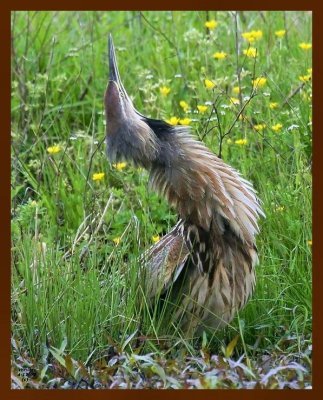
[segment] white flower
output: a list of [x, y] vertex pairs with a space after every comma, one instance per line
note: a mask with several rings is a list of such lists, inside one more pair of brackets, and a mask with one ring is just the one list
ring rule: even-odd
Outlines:
[[299, 128], [299, 125], [295, 124], [293, 124], [287, 128], [288, 131], [292, 131]]

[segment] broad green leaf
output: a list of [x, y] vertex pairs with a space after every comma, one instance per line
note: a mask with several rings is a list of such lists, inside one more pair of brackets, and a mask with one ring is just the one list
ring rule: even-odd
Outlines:
[[240, 336], [239, 334], [235, 336], [228, 345], [225, 350], [225, 356], [228, 358], [230, 358], [236, 346]]

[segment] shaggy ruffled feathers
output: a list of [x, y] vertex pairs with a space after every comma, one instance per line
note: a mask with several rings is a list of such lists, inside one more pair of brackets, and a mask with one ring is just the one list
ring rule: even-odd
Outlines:
[[[188, 128], [177, 128], [171, 133], [170, 145], [172, 149], [171, 156], [167, 156], [167, 162], [163, 162], [160, 158], [152, 162], [150, 169], [150, 186], [167, 198], [171, 205], [175, 207], [182, 218], [208, 231], [213, 227], [222, 235], [228, 224], [233, 231], [238, 236], [246, 243], [252, 244], [256, 234], [259, 230], [257, 222], [258, 216], [263, 214], [254, 189], [250, 183], [241, 177], [239, 173], [229, 166], [216, 156], [202, 143], [194, 139], [190, 134]], [[165, 144], [163, 150], [162, 154], [165, 154]]]
[[243, 306], [252, 292], [255, 281], [254, 268], [258, 261], [255, 237], [259, 231], [258, 218], [264, 214], [252, 185], [236, 171], [211, 152], [204, 144], [193, 137], [188, 127], [174, 127], [163, 121], [148, 118], [139, 113], [134, 107], [121, 82], [116, 64], [113, 42], [110, 37], [110, 79], [105, 96], [105, 101], [107, 124], [107, 152], [111, 161], [127, 160], [144, 167], [150, 171], [149, 185], [166, 198], [177, 211], [181, 219], [173, 229], [144, 254], [147, 293], [152, 298], [169, 290], [177, 302], [176, 320], [184, 331], [191, 332], [201, 325], [217, 328], [231, 321], [235, 312]]

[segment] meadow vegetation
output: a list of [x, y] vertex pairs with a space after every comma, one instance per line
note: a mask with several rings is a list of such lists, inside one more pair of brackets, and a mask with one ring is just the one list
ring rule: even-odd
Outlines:
[[[312, 100], [312, 16], [306, 12], [107, 12], [13, 12], [12, 17], [12, 229], [12, 343], [13, 387], [44, 387], [80, 384], [79, 380], [112, 387], [211, 387], [309, 387], [311, 374], [312, 234], [311, 212]], [[138, 256], [177, 223], [177, 216], [164, 200], [147, 190], [148, 173], [126, 163], [110, 164], [105, 155], [105, 125], [103, 96], [108, 77], [107, 41], [109, 32], [113, 34], [121, 77], [138, 110], [148, 116], [190, 126], [194, 134], [253, 183], [263, 203], [266, 219], [261, 220], [261, 232], [257, 239], [260, 261], [257, 271], [257, 286], [251, 301], [227, 328], [198, 338], [184, 339], [174, 325], [161, 325], [157, 313], [151, 313], [142, 292], [138, 275]]]

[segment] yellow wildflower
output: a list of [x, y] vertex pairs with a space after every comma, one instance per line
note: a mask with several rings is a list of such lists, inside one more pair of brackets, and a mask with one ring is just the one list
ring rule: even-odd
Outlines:
[[105, 173], [101, 172], [99, 173], [94, 173], [92, 176], [92, 180], [95, 181], [100, 181], [104, 179]]
[[277, 30], [279, 31], [275, 31], [275, 35], [279, 38], [281, 38], [285, 36], [286, 32], [286, 30]]
[[235, 86], [235, 88], [234, 86], [232, 90], [234, 94], [236, 94], [240, 93], [240, 89], [239, 86]]
[[311, 80], [311, 74], [309, 74], [307, 75], [299, 76], [299, 80], [303, 82], [307, 82]]
[[261, 131], [266, 128], [266, 124], [257, 124], [255, 126], [254, 124], [254, 128], [258, 131]]
[[255, 39], [252, 35], [251, 36], [249, 32], [244, 32], [246, 33], [242, 33], [242, 37], [248, 41], [248, 42], [252, 43], [256, 40]]
[[208, 108], [208, 106], [204, 105], [197, 105], [198, 111], [202, 114], [206, 112]]
[[242, 146], [247, 144], [247, 139], [237, 139], [239, 140], [235, 140], [235, 144], [240, 145]]
[[209, 20], [211, 21], [206, 21], [205, 23], [205, 27], [209, 29], [209, 30], [213, 30], [217, 27], [218, 23], [218, 22], [214, 20]]
[[153, 243], [156, 243], [160, 240], [160, 236], [159, 235], [156, 235], [152, 236], [152, 239]]
[[55, 145], [47, 148], [47, 152], [50, 154], [55, 154], [61, 151], [62, 149], [59, 145]]
[[159, 88], [160, 92], [163, 96], [166, 96], [170, 93], [171, 89], [169, 87], [163, 86]]
[[253, 43], [257, 40], [261, 39], [263, 35], [262, 31], [260, 30], [253, 30], [249, 32], [246, 32], [242, 33], [242, 37], [248, 41], [249, 43]]
[[261, 30], [257, 30], [257, 31], [254, 30], [250, 32], [251, 34], [255, 39], [256, 40], [261, 39], [263, 35], [263, 32]]
[[222, 51], [220, 52], [215, 52], [213, 55], [214, 58], [219, 60], [222, 59], [226, 58], [227, 57], [227, 53], [226, 53]]
[[308, 74], [311, 74], [312, 76], [312, 68], [308, 68], [307, 70]]
[[121, 237], [117, 237], [113, 239], [113, 241], [116, 245], [120, 245], [119, 244], [121, 240]]
[[232, 97], [230, 98], [230, 102], [234, 104], [235, 105], [241, 104], [240, 103], [240, 102], [238, 98]]
[[113, 167], [119, 171], [122, 171], [127, 165], [127, 163], [125, 162], [118, 162], [120, 163], [112, 164]]
[[183, 100], [179, 102], [179, 104], [185, 112], [187, 112], [189, 108], [189, 104], [185, 101]]
[[169, 119], [165, 121], [167, 122], [167, 123], [171, 125], [178, 125], [180, 119], [174, 116]]
[[283, 206], [277, 206], [275, 210], [278, 212], [281, 212], [285, 210], [285, 207]]
[[283, 125], [279, 123], [276, 124], [271, 127], [273, 131], [274, 130], [276, 132], [278, 132], [282, 129]]
[[204, 80], [205, 86], [207, 89], [212, 89], [216, 86], [215, 83], [210, 80], [206, 79]]
[[279, 106], [277, 102], [270, 102], [269, 104], [269, 108], [271, 109], [275, 109], [279, 107], [277, 106]]
[[303, 42], [299, 44], [299, 47], [302, 49], [307, 51], [308, 50], [312, 48], [312, 44], [311, 43], [307, 43]]
[[191, 121], [191, 119], [189, 118], [182, 118], [184, 119], [180, 119], [179, 122], [181, 125], [190, 125]]
[[252, 47], [248, 47], [250, 48], [243, 50], [243, 52], [246, 56], [250, 58], [254, 58], [256, 57], [258, 53], [256, 48]]
[[309, 246], [312, 246], [312, 240], [308, 240], [307, 243]]
[[267, 80], [267, 79], [263, 77], [259, 77], [254, 80], [253, 79], [253, 84], [254, 88], [260, 88], [264, 86], [266, 84]]

